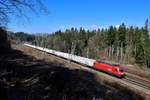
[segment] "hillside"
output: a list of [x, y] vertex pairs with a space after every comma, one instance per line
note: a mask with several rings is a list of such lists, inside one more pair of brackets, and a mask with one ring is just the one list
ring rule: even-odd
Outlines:
[[[1, 85], [0, 90], [0, 98], [3, 98], [3, 100], [29, 100], [27, 99], [34, 100], [46, 100], [50, 99], [57, 100], [90, 100], [96, 98], [96, 99], [113, 100], [111, 99], [118, 100], [136, 100], [142, 100], [145, 98], [139, 94], [137, 94], [127, 89], [121, 89], [110, 86], [104, 83], [102, 80], [96, 81], [96, 76], [93, 74], [87, 71], [79, 69], [76, 69], [76, 67], [70, 66], [70, 68], [66, 67], [67, 66], [62, 63], [61, 63], [52, 57], [50, 57], [50, 58], [52, 62], [42, 59], [42, 53], [40, 54], [39, 59], [16, 50], [12, 50], [11, 52], [4, 56], [0, 56], [1, 67], [0, 82]], [[30, 52], [37, 52], [35, 51], [31, 51], [29, 48]], [[26, 50], [25, 48], [21, 50]]]

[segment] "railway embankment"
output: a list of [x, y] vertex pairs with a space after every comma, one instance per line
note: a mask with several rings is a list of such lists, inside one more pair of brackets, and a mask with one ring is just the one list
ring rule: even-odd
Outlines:
[[84, 69], [79, 65], [74, 64], [68, 61], [67, 62], [51, 55], [26, 47], [17, 45], [17, 47], [11, 46], [13, 47], [17, 49], [18, 50], [13, 50], [13, 51], [6, 55], [1, 55], [0, 58], [1, 73], [0, 76], [0, 97], [4, 100], [46, 100], [50, 99], [57, 100], [94, 100], [92, 99], [101, 100], [136, 100], [140, 100], [149, 99], [148, 96], [143, 93], [136, 92], [130, 89], [124, 87], [118, 84], [111, 80], [107, 81], [106, 77], [103, 77], [98, 74], [92, 72], [88, 70]]

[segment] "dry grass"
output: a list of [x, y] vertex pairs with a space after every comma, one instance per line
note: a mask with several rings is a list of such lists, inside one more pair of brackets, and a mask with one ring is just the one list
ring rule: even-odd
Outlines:
[[127, 72], [130, 73], [140, 76], [146, 78], [150, 80], [150, 69], [142, 66], [141, 67], [138, 65], [133, 65], [125, 64], [127, 65], [123, 65], [127, 68]]

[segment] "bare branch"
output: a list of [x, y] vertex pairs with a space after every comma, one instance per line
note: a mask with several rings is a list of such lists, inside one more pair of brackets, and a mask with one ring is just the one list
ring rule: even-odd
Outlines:
[[4, 22], [7, 23], [10, 15], [11, 15], [15, 16], [19, 18], [23, 18], [27, 19], [28, 17], [26, 12], [30, 11], [36, 14], [37, 16], [39, 12], [42, 13], [46, 14], [49, 13], [47, 9], [43, 4], [41, 0], [0, 0], [0, 21], [1, 19], [0, 24], [1, 26]]

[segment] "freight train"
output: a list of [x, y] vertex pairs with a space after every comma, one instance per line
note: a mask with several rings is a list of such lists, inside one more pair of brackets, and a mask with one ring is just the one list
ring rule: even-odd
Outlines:
[[124, 68], [117, 64], [107, 63], [109, 62], [100, 61], [96, 60], [83, 57], [71, 54], [66, 53], [53, 50], [37, 46], [32, 45], [25, 43], [24, 45], [32, 48], [37, 49], [41, 51], [42, 51], [58, 56], [72, 61], [88, 66], [98, 70], [103, 71], [116, 76], [122, 78], [120, 77], [124, 77], [125, 75]]

